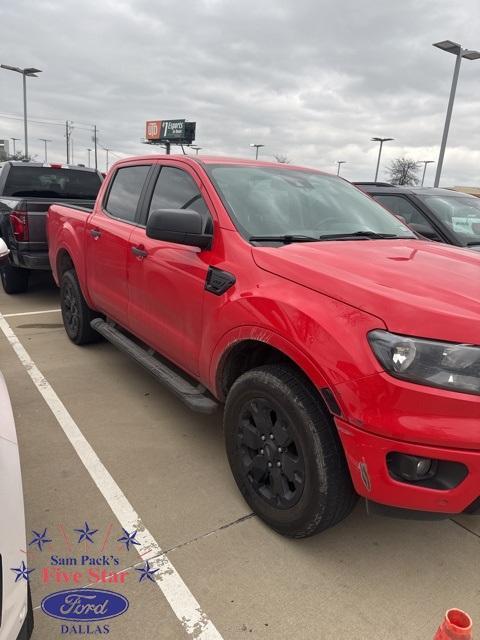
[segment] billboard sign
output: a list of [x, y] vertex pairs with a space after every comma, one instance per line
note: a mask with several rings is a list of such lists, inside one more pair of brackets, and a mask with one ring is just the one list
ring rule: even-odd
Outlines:
[[165, 141], [185, 140], [185, 119], [177, 119], [175, 120], [152, 120], [146, 122], [146, 140], [160, 141], [167, 140]]

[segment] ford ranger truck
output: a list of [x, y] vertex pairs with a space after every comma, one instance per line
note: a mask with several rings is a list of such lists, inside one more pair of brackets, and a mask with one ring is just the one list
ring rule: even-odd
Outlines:
[[63, 319], [68, 338], [78, 346], [104, 337], [136, 359], [190, 407], [208, 413], [223, 405], [226, 452], [236, 482], [250, 508], [277, 532], [300, 539], [325, 529], [345, 518], [361, 495], [372, 510], [439, 517], [480, 511], [480, 256], [475, 252], [422, 240], [386, 209], [342, 179], [306, 168], [227, 158], [158, 156], [129, 158], [113, 165], [91, 209], [54, 204], [48, 212], [49, 258], [60, 291]]

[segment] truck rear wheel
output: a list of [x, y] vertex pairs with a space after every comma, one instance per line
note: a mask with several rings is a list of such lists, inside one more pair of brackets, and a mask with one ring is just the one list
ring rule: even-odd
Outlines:
[[1, 268], [1, 280], [4, 291], [8, 294], [24, 293], [28, 290], [29, 274], [29, 269], [18, 268], [8, 263]]
[[224, 423], [227, 454], [236, 483], [251, 509], [279, 534], [296, 538], [307, 537], [333, 526], [348, 515], [357, 501], [342, 447], [331, 418], [316, 393], [295, 369], [286, 365], [268, 365], [251, 370], [239, 377], [230, 390], [225, 406]]
[[81, 290], [74, 270], [67, 270], [62, 276], [60, 286], [60, 295], [62, 316], [66, 332], [71, 341], [75, 344], [80, 345], [91, 343], [99, 340], [100, 336], [90, 325], [91, 320], [98, 316], [88, 306], [84, 298]]

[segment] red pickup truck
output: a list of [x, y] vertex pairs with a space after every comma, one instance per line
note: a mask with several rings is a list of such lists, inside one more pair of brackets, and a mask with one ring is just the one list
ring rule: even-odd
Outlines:
[[302, 538], [336, 524], [350, 512], [358, 494], [366, 498], [371, 509], [442, 516], [480, 511], [480, 254], [421, 240], [398, 219], [346, 181], [306, 168], [234, 159], [179, 156], [147, 156], [124, 160], [113, 166], [101, 188], [94, 209], [53, 205], [48, 212], [49, 255], [53, 274], [61, 290], [61, 305], [66, 332], [75, 345], [89, 342], [102, 335], [135, 358], [191, 407], [208, 413], [223, 403], [227, 455], [236, 481], [250, 508], [278, 532]]

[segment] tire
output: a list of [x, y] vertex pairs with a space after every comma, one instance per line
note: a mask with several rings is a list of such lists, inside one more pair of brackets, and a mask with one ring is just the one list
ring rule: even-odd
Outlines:
[[310, 383], [292, 367], [285, 365], [267, 365], [248, 371], [236, 380], [227, 397], [224, 415], [224, 425], [227, 455], [236, 482], [250, 508], [274, 530], [285, 536], [296, 538], [308, 537], [335, 525], [350, 513], [357, 499], [352, 483], [341, 443], [332, 420]]
[[29, 277], [30, 273], [28, 269], [19, 268], [8, 263], [2, 267], [0, 272], [3, 289], [8, 294], [25, 293], [28, 289]]
[[74, 270], [67, 270], [62, 276], [60, 286], [60, 296], [62, 316], [65, 329], [68, 336], [73, 343], [77, 345], [81, 345], [99, 341], [100, 335], [90, 325], [91, 320], [99, 315], [89, 308], [83, 296]]

